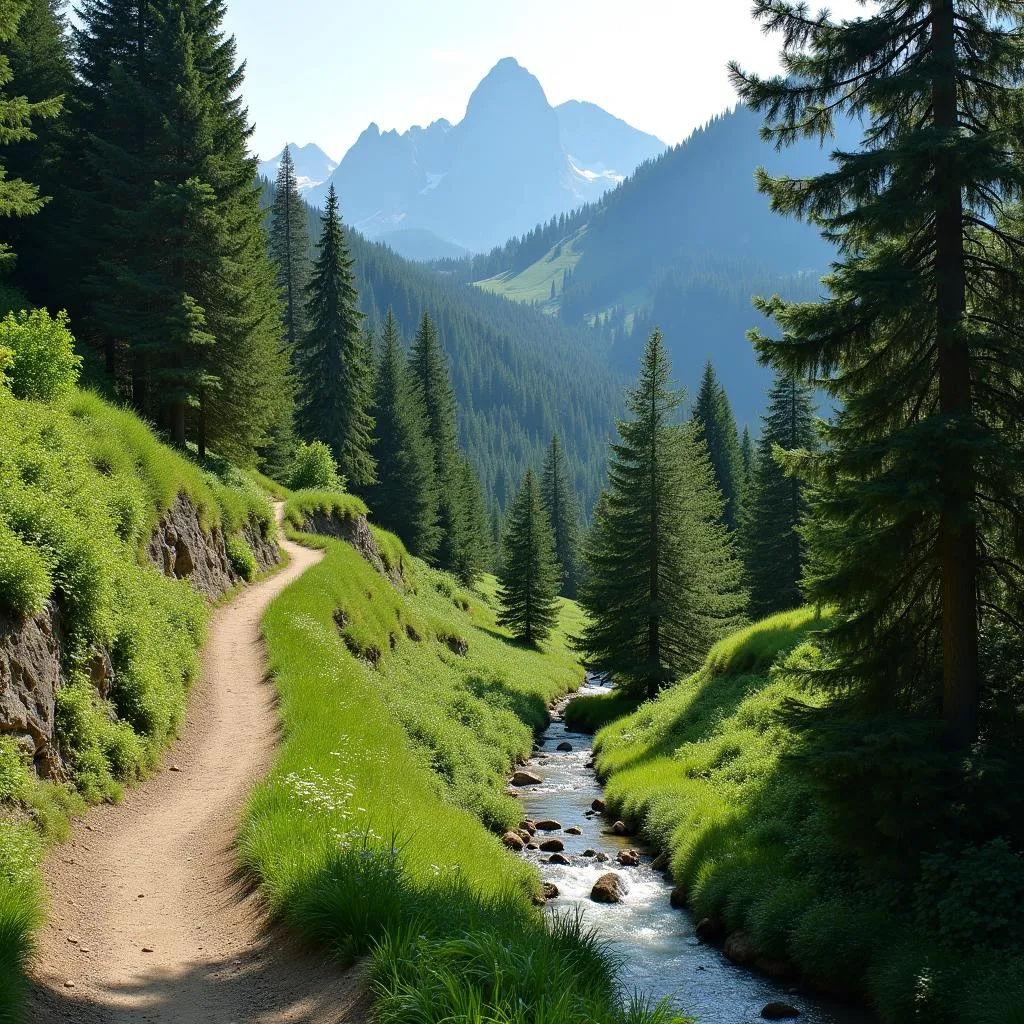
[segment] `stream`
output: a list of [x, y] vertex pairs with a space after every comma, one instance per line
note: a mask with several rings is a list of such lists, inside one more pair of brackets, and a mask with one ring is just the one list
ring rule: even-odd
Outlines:
[[[550, 913], [583, 912], [585, 922], [609, 942], [624, 964], [622, 980], [628, 990], [645, 993], [656, 1002], [668, 996], [682, 1012], [698, 1018], [699, 1024], [755, 1024], [767, 1002], [785, 1001], [800, 1010], [798, 1020], [810, 1024], [871, 1024], [873, 1019], [867, 1012], [796, 991], [746, 968], [733, 965], [716, 946], [703, 944], [694, 935], [694, 921], [689, 912], [672, 908], [668, 902], [672, 886], [650, 866], [652, 858], [637, 839], [611, 835], [608, 822], [601, 816], [585, 816], [593, 800], [604, 795], [594, 771], [587, 766], [592, 757], [592, 737], [569, 731], [556, 715], [526, 768], [544, 779], [543, 783], [518, 789], [527, 820], [553, 819], [563, 825], [563, 831], [536, 834], [537, 840], [553, 836], [563, 840], [570, 865], [547, 864], [548, 854], [533, 849], [522, 854], [536, 865], [543, 880], [556, 884], [560, 895], [547, 903]], [[589, 898], [594, 881], [608, 871], [617, 871], [629, 881], [629, 891], [619, 904], [597, 904]], [[639, 867], [624, 867], [617, 863], [618, 851], [633, 848], [642, 853]], [[581, 695], [608, 692], [608, 688], [589, 682], [577, 692]], [[580, 856], [590, 848], [609, 854], [607, 863]], [[564, 827], [581, 827], [582, 835], [565, 834]], [[572, 752], [556, 751], [563, 741], [572, 744]]]

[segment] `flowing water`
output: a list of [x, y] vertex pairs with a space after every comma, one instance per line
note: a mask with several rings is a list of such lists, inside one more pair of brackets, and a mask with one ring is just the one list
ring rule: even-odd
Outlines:
[[[669, 996], [682, 1011], [699, 1019], [700, 1024], [752, 1024], [760, 1019], [761, 1009], [771, 1001], [787, 1002], [801, 1011], [798, 1020], [811, 1024], [871, 1024], [872, 1018], [865, 1012], [792, 991], [782, 984], [731, 963], [716, 947], [704, 944], [694, 937], [694, 921], [688, 912], [673, 909], [669, 903], [670, 884], [649, 866], [652, 859], [635, 840], [610, 834], [608, 821], [599, 816], [585, 816], [593, 800], [603, 795], [594, 771], [587, 766], [592, 756], [590, 736], [569, 731], [557, 716], [539, 742], [540, 749], [526, 767], [545, 780], [539, 785], [522, 787], [519, 793], [526, 819], [553, 819], [561, 823], [563, 831], [538, 834], [538, 839], [548, 835], [562, 839], [570, 865], [544, 864], [548, 854], [528, 850], [523, 854], [537, 865], [543, 880], [555, 883], [561, 894], [547, 905], [555, 914], [581, 908], [585, 922], [607, 940], [624, 962], [623, 980], [629, 990], [641, 991], [658, 1000]], [[588, 898], [594, 881], [607, 871], [616, 871], [627, 879], [630, 888], [620, 904], [597, 904]], [[623, 867], [616, 862], [619, 850], [635, 848], [644, 853], [639, 867]], [[581, 856], [589, 848], [609, 854], [607, 863]], [[588, 682], [580, 694], [607, 693], [607, 688]], [[575, 825], [582, 829], [582, 835], [566, 835], [564, 829]], [[556, 751], [563, 741], [572, 744], [572, 752]]]

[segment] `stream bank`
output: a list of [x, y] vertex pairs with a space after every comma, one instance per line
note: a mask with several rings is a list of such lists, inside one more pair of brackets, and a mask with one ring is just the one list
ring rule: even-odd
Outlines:
[[[651, 866], [653, 858], [636, 839], [613, 834], [608, 821], [589, 811], [594, 800], [602, 798], [603, 790], [592, 767], [592, 737], [568, 731], [557, 711], [525, 769], [543, 778], [540, 784], [518, 787], [525, 818], [534, 822], [547, 819], [561, 824], [561, 829], [537, 833], [537, 839], [558, 838], [569, 864], [549, 864], [549, 852], [527, 849], [521, 854], [538, 867], [542, 879], [558, 887], [559, 895], [547, 903], [550, 913], [582, 912], [587, 924], [605, 938], [623, 962], [622, 980], [627, 989], [643, 992], [656, 1001], [667, 997], [702, 1024], [747, 1024], [762, 1019], [762, 1010], [771, 1003], [791, 1005], [799, 1011], [799, 1020], [813, 1024], [871, 1024], [873, 1018], [863, 1010], [822, 999], [731, 963], [720, 950], [697, 939], [692, 915], [669, 904], [672, 885]], [[596, 879], [610, 870], [622, 876], [630, 887], [620, 903], [598, 904], [589, 898]], [[640, 864], [632, 868], [618, 863], [618, 852], [631, 849], [640, 851]], [[579, 691], [579, 695], [607, 693], [609, 688], [589, 682]], [[589, 849], [607, 855], [607, 862], [583, 853]], [[580, 828], [579, 834], [565, 832], [570, 828]], [[569, 743], [571, 750], [557, 749]]]

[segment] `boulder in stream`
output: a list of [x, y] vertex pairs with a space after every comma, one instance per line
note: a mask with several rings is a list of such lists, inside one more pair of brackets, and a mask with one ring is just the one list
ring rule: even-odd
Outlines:
[[789, 1004], [782, 1002], [770, 1002], [764, 1006], [761, 1012], [761, 1018], [768, 1020], [775, 1020], [790, 1019], [799, 1016], [800, 1012], [797, 1008]]
[[[683, 886], [675, 886], [671, 892], [670, 897], [670, 905], [674, 908], [679, 909], [684, 908], [688, 905], [687, 894]], [[701, 937], [698, 933], [698, 937]]]
[[601, 851], [596, 854], [596, 860], [600, 862], [605, 862], [609, 860], [608, 854], [602, 851]]
[[592, 801], [591, 808], [594, 812], [600, 813], [603, 812], [605, 808], [605, 801], [599, 798], [596, 798]]
[[751, 965], [757, 958], [758, 952], [750, 935], [746, 931], [738, 930], [728, 935], [725, 941], [724, 950], [726, 957], [735, 963], [742, 965]]
[[553, 819], [539, 819], [534, 823], [536, 831], [556, 831], [561, 830], [562, 826], [561, 823]]
[[628, 886], [623, 877], [615, 872], [608, 872], [598, 878], [593, 885], [590, 898], [595, 902], [612, 904], [621, 902], [622, 898], [628, 890]]
[[589, 849], [584, 850], [582, 854], [583, 857], [598, 857], [598, 851], [592, 848], [587, 848]]
[[548, 900], [556, 898], [560, 895], [560, 891], [554, 883], [546, 881], [542, 883], [542, 890], [544, 897]]
[[570, 859], [563, 853], [559, 852], [554, 852], [547, 860], [547, 864], [561, 865], [565, 866], [571, 863]]
[[630, 829], [622, 820], [616, 820], [612, 827], [612, 832], [617, 835], [622, 836], [626, 836], [630, 834]]
[[536, 785], [542, 783], [543, 779], [534, 773], [523, 770], [517, 770], [514, 774], [511, 781], [513, 786], [521, 786]]
[[572, 744], [567, 741], [563, 741], [557, 745], [556, 750], [562, 752], [571, 752], [573, 749]]
[[698, 939], [706, 943], [713, 943], [719, 941], [722, 937], [723, 931], [720, 923], [708, 917], [704, 917], [698, 921], [695, 927], [695, 934]]
[[640, 862], [640, 854], [635, 850], [620, 850], [617, 857], [619, 863], [624, 866], [628, 866], [632, 867], [639, 866]]
[[669, 862], [668, 854], [663, 851], [655, 857], [651, 864], [651, 868], [656, 871], [664, 871], [667, 869]]
[[565, 833], [568, 835], [582, 835], [582, 829], [577, 826], [571, 826], [565, 829]]
[[519, 823], [518, 830], [522, 831], [523, 830], [533, 833], [537, 830], [534, 822], [528, 819], [524, 819]]
[[560, 852], [564, 850], [564, 844], [562, 840], [557, 838], [550, 838], [543, 841], [539, 844], [539, 848], [545, 852]]

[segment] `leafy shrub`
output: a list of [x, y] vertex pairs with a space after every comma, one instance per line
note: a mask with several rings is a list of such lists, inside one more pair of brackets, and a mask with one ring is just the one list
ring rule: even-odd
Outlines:
[[300, 444], [296, 451], [292, 473], [289, 482], [289, 487], [294, 490], [344, 491], [346, 485], [344, 477], [340, 475], [330, 449], [326, 444], [320, 441], [314, 441], [308, 444]]
[[30, 779], [27, 767], [13, 739], [6, 737], [0, 737], [0, 805], [20, 802], [27, 792]]
[[0, 323], [0, 346], [9, 349], [12, 354], [10, 365], [5, 372], [13, 394], [18, 398], [49, 402], [70, 394], [77, 384], [83, 360], [74, 352], [74, 339], [68, 327], [68, 316], [62, 311], [54, 320], [45, 309], [8, 313]]
[[225, 535], [225, 542], [227, 554], [232, 570], [240, 577], [247, 582], [251, 582], [256, 576], [258, 572], [258, 565], [251, 549], [242, 536], [235, 534]]
[[52, 582], [47, 559], [39, 549], [25, 544], [4, 522], [0, 521], [0, 602], [17, 615], [28, 616], [39, 612], [52, 591]]

